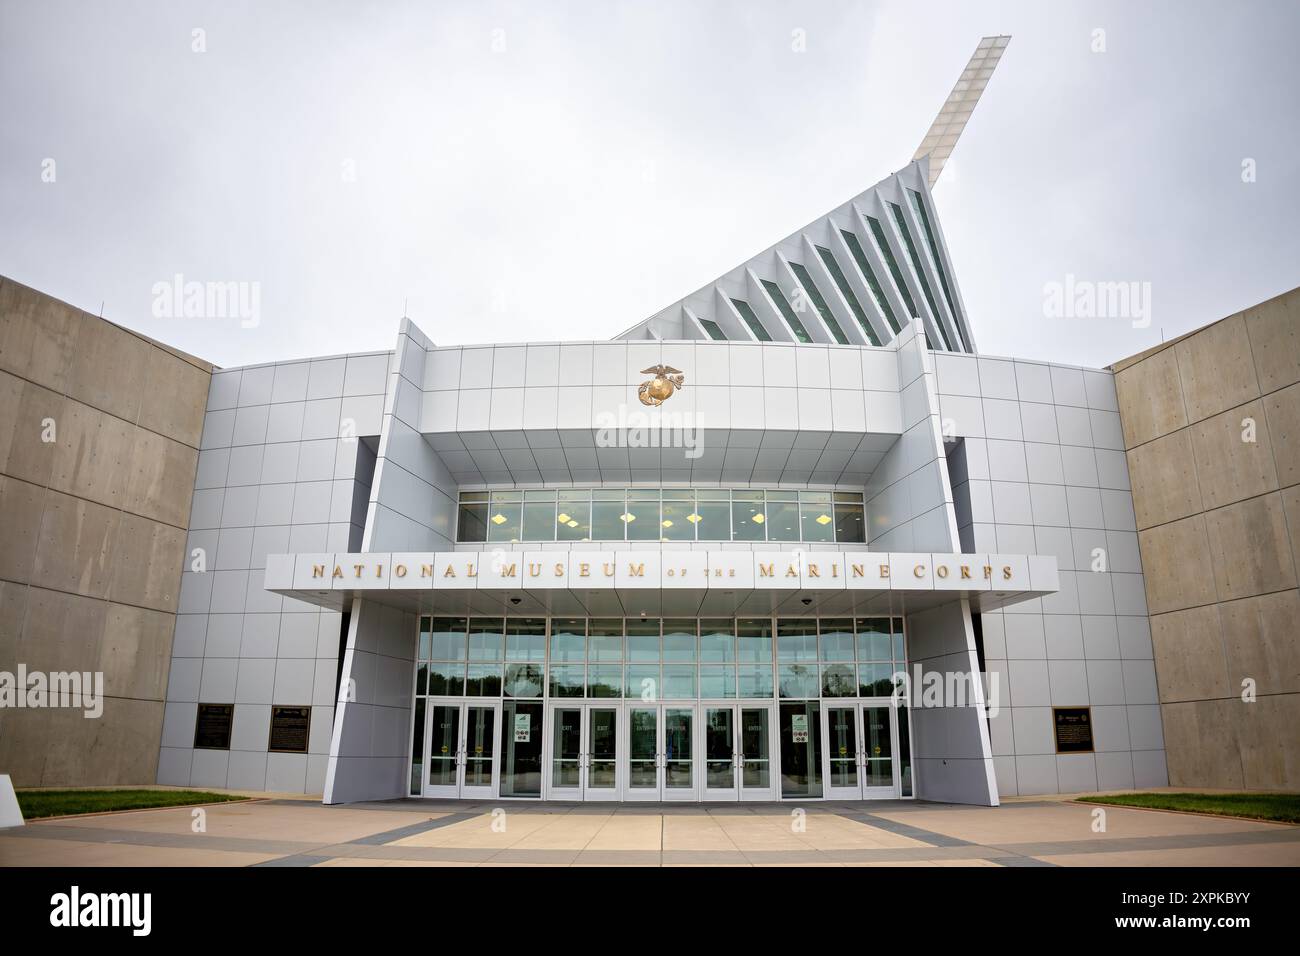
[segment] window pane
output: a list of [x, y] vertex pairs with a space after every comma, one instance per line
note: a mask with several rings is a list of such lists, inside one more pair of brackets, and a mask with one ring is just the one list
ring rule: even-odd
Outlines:
[[736, 661], [734, 629], [734, 622], [729, 619], [701, 619], [700, 624], [700, 661], [723, 663], [730, 663]]
[[741, 541], [762, 541], [766, 539], [764, 527], [766, 516], [763, 499], [763, 492], [737, 491], [733, 493], [732, 514], [732, 540]]
[[658, 662], [660, 658], [660, 621], [656, 619], [627, 620], [627, 660], [639, 662]]
[[498, 664], [470, 664], [468, 670], [468, 675], [466, 683], [466, 696], [501, 697], [501, 684], [502, 666]]
[[707, 500], [701, 495], [696, 505], [696, 535], [698, 541], [731, 541], [731, 511], [729, 496], [719, 500]]
[[429, 659], [438, 660], [455, 660], [464, 661], [466, 657], [467, 618], [433, 618], [431, 626]]
[[457, 542], [482, 542], [486, 540], [488, 516], [488, 502], [467, 502], [462, 499], [459, 509], [457, 532]]
[[653, 491], [653, 500], [647, 500], [649, 496], [643, 492], [639, 493], [633, 492], [629, 496], [622, 522], [626, 524], [628, 540], [659, 540], [661, 534], [658, 493]]
[[766, 523], [768, 541], [786, 541], [795, 542], [800, 540], [799, 506], [794, 493], [768, 492]]
[[688, 491], [684, 495], [665, 490], [661, 514], [661, 534], [665, 541], [695, 540], [695, 522], [691, 520], [691, 516], [696, 514], [693, 493]]
[[563, 698], [584, 697], [584, 666], [580, 665], [552, 665], [550, 669], [550, 696]]
[[582, 662], [586, 657], [585, 619], [552, 619], [551, 648], [550, 653], [552, 662]]
[[897, 334], [900, 330], [900, 326], [890, 305], [884, 294], [876, 275], [866, 256], [856, 235], [847, 231], [842, 231], [842, 236], [862, 274], [877, 305], [886, 319], [891, 329]]
[[736, 694], [735, 667], [731, 665], [720, 666], [716, 665], [702, 665], [700, 669], [700, 697], [705, 699], [720, 698], [734, 698]]
[[758, 341], [772, 341], [771, 336], [759, 320], [748, 302], [736, 299], [731, 299], [732, 304]]
[[663, 627], [663, 660], [671, 662], [693, 662], [696, 658], [696, 623], [694, 619], [666, 620]]
[[819, 696], [818, 673], [816, 664], [793, 664], [779, 666], [779, 686], [780, 696], [784, 698], [815, 698]]
[[503, 647], [502, 620], [498, 618], [471, 618], [469, 626], [469, 660], [474, 661], [498, 661], [502, 659]]
[[816, 250], [850, 308], [868, 341], [874, 346], [879, 346], [880, 342], [863, 309], [853, 290], [848, 283], [838, 262], [830, 250], [822, 246], [815, 246]]
[[738, 697], [772, 697], [774, 692], [772, 670], [770, 665], [740, 665], [738, 669]]
[[853, 664], [830, 664], [822, 667], [822, 696], [829, 697], [851, 697], [856, 695], [857, 691]]
[[820, 659], [824, 661], [854, 661], [854, 644], [853, 621], [849, 619], [821, 619], [820, 624]]
[[858, 668], [859, 690], [859, 695], [866, 697], [887, 697], [891, 695], [893, 689], [892, 678], [893, 668], [891, 664], [885, 663], [859, 664]]
[[772, 658], [772, 635], [770, 619], [742, 619], [737, 623], [738, 641], [738, 659], [742, 662], [770, 662]]
[[866, 618], [857, 620], [857, 655], [859, 661], [891, 661], [890, 619], [886, 618]]
[[545, 634], [546, 624], [545, 619], [509, 618], [506, 623], [506, 659], [512, 661], [534, 661], [541, 662], [545, 660]]
[[542, 696], [543, 687], [542, 664], [508, 664], [506, 668], [505, 685], [505, 696], [519, 698], [538, 698]]
[[834, 505], [834, 511], [835, 541], [843, 543], [862, 543], [864, 539], [864, 520], [863, 505], [861, 500], [853, 501], [839, 500], [838, 495]]
[[652, 701], [660, 699], [660, 670], [658, 664], [629, 664], [626, 669], [626, 695], [628, 699]]
[[622, 500], [615, 501], [599, 500], [592, 502], [592, 532], [591, 539], [595, 541], [604, 541], [623, 540], [625, 533], [625, 523], [622, 517], [625, 511], [625, 506]]
[[612, 665], [604, 664], [602, 665], [589, 665], [587, 670], [588, 696], [594, 698], [621, 698], [623, 670], [622, 665], [616, 664]]
[[798, 342], [807, 344], [813, 342], [811, 337], [791, 306], [784, 293], [776, 283], [765, 279], [761, 281], [764, 288], [775, 304], [795, 338]]
[[834, 519], [832, 513], [830, 494], [823, 492], [800, 492], [800, 503], [802, 540], [806, 542], [832, 542], [834, 537]]
[[[553, 541], [556, 536], [556, 507], [553, 492], [527, 492], [523, 508], [523, 532], [520, 540], [529, 541]], [[536, 500], [532, 496], [540, 494], [548, 496], [550, 500]]]
[[493, 493], [488, 522], [488, 540], [494, 542], [512, 542], [520, 540], [521, 502], [519, 493]]
[[432, 696], [462, 696], [465, 692], [465, 663], [434, 663], [429, 665], [428, 693]]
[[588, 661], [621, 661], [623, 657], [623, 619], [592, 619], [590, 623], [588, 645]]
[[662, 682], [662, 697], [666, 699], [673, 699], [694, 698], [696, 694], [696, 669], [694, 664], [667, 664], [663, 666]]
[[816, 623], [812, 621], [783, 619], [778, 622], [778, 660], [783, 661], [815, 661], [817, 657]]
[[808, 297], [813, 303], [823, 321], [831, 332], [837, 343], [845, 345], [851, 344], [837, 321], [808, 271], [802, 264], [791, 262], [789, 264]]
[[710, 337], [715, 340], [726, 340], [726, 337], [719, 326], [713, 320], [697, 317], [700, 323]]
[[587, 491], [569, 492], [561, 491], [557, 507], [557, 541], [582, 541], [591, 539], [591, 506]]

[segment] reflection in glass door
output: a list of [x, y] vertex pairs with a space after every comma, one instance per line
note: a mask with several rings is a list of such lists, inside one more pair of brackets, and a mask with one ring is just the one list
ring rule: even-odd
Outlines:
[[577, 704], [554, 706], [551, 711], [551, 722], [548, 795], [549, 799], [595, 800], [619, 800], [617, 751], [619, 712], [617, 707]]
[[826, 797], [838, 799], [851, 799], [892, 797], [898, 795], [894, 764], [895, 742], [894, 709], [887, 700], [868, 703], [830, 704], [825, 709], [824, 725], [827, 744], [826, 769]]
[[858, 799], [861, 795], [860, 762], [862, 758], [858, 722], [859, 708], [855, 705], [829, 704], [825, 709], [827, 752], [828, 766], [826, 780], [826, 797], [833, 799]]
[[434, 701], [428, 706], [429, 774], [425, 789], [425, 796], [474, 799], [494, 797], [497, 793], [498, 775], [498, 761], [499, 705], [493, 702], [475, 703]]
[[771, 709], [769, 705], [748, 706], [731, 703], [702, 704], [703, 800], [770, 800], [774, 798], [770, 735], [771, 731]]
[[821, 757], [821, 741], [822, 735], [820, 701], [812, 700], [779, 704], [780, 742], [781, 794], [783, 798], [819, 797], [823, 796]]
[[625, 800], [693, 800], [697, 798], [698, 789], [694, 755], [695, 710], [693, 706], [669, 706], [648, 704], [627, 706], [628, 737]]

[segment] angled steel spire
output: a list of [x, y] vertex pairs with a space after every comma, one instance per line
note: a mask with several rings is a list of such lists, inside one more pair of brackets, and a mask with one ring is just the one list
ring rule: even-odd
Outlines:
[[926, 155], [930, 156], [928, 184], [933, 187], [940, 175], [991, 76], [1010, 40], [1010, 35], [983, 37], [974, 53], [913, 157], [917, 161]]

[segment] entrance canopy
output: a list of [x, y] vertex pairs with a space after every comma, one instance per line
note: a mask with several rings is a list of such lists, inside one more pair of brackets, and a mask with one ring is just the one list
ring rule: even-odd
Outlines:
[[967, 597], [975, 610], [987, 611], [1056, 592], [1060, 584], [1054, 556], [989, 554], [868, 552], [864, 551], [692, 551], [653, 549], [628, 551], [600, 550], [317, 553], [271, 555], [267, 558], [265, 589], [323, 607], [341, 609], [357, 597], [406, 610], [445, 614], [515, 614], [625, 616], [835, 615], [908, 613]]

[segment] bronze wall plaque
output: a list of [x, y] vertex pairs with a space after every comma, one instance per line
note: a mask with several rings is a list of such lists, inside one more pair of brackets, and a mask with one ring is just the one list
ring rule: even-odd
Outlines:
[[198, 749], [210, 749], [229, 750], [233, 715], [233, 704], [214, 704], [198, 703], [194, 747]]
[[1094, 745], [1090, 710], [1089, 706], [1075, 708], [1053, 708], [1053, 720], [1057, 753], [1090, 753], [1094, 751]]
[[307, 753], [309, 736], [311, 710], [310, 706], [272, 706], [268, 752]]

